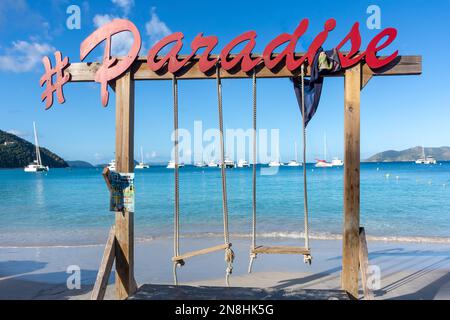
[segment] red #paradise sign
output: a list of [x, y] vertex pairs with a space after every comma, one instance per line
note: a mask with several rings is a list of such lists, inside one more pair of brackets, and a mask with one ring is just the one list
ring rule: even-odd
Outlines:
[[[206, 73], [218, 65], [225, 70], [249, 72], [259, 65], [263, 65], [272, 70], [284, 63], [287, 69], [294, 73], [304, 64], [311, 63], [318, 49], [323, 46], [329, 35], [336, 27], [336, 19], [330, 19], [325, 22], [323, 31], [316, 35], [306, 54], [299, 58], [295, 57], [295, 49], [299, 40], [308, 30], [309, 20], [303, 19], [293, 33], [284, 33], [278, 36], [268, 43], [261, 57], [253, 57], [252, 53], [255, 47], [257, 35], [255, 31], [248, 31], [238, 36], [225, 46], [217, 57], [213, 58], [211, 54], [219, 43], [218, 36], [205, 36], [201, 32], [193, 39], [190, 45], [191, 53], [180, 60], [179, 56], [184, 43], [184, 34], [178, 31], [164, 38], [153, 46], [147, 53], [147, 65], [150, 70], [157, 72], [166, 67], [169, 72], [175, 74], [190, 62], [200, 49], [204, 49], [199, 58], [198, 64], [201, 72]], [[134, 62], [138, 57], [142, 42], [140, 32], [131, 21], [120, 19], [116, 19], [98, 29], [83, 41], [80, 48], [80, 57], [82, 61], [101, 43], [106, 42], [103, 61], [95, 76], [95, 81], [101, 84], [101, 94], [103, 107], [107, 105], [109, 97], [108, 88], [108, 83], [129, 70]], [[383, 30], [370, 41], [365, 51], [361, 51], [361, 45], [362, 41], [359, 29], [359, 23], [355, 23], [349, 32], [336, 47], [341, 61], [342, 68], [349, 68], [364, 60], [371, 69], [378, 69], [391, 63], [398, 55], [398, 49], [385, 58], [378, 57], [377, 53], [391, 45], [397, 35], [397, 30], [393, 28], [387, 28]], [[47, 87], [41, 99], [46, 101], [47, 109], [51, 107], [53, 102], [53, 93], [56, 92], [59, 103], [65, 102], [61, 87], [68, 81], [68, 76], [64, 70], [68, 65], [68, 61], [62, 59], [58, 51], [55, 55], [57, 59], [56, 67], [52, 69], [48, 57], [43, 58], [46, 72], [41, 79], [41, 87], [47, 82]], [[134, 39], [133, 43], [127, 55], [119, 59], [111, 56], [111, 36], [122, 32], [131, 32]], [[349, 43], [351, 49], [346, 54], [339, 51]], [[235, 48], [245, 43], [240, 52], [231, 54]], [[283, 45], [283, 50], [275, 55], [276, 50]], [[56, 74], [56, 82], [52, 83], [51, 77]], [[167, 53], [161, 54], [164, 48]]]

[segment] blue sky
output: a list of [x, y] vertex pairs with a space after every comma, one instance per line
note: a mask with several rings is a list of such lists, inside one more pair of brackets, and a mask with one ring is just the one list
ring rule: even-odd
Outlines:
[[[256, 6], [254, 2], [230, 3], [227, 9], [224, 2], [198, 1], [194, 2], [121, 0], [71, 1], [49, 1], [1, 0], [0, 6], [0, 129], [16, 133], [31, 141], [32, 121], [37, 121], [41, 144], [69, 160], [86, 160], [95, 163], [105, 162], [113, 157], [115, 134], [114, 94], [107, 109], [100, 107], [100, 85], [92, 83], [76, 83], [65, 86], [66, 105], [55, 104], [51, 110], [44, 112], [44, 106], [40, 101], [41, 89], [38, 82], [43, 70], [40, 60], [43, 54], [52, 56], [56, 48], [76, 63], [79, 59], [79, 44], [101, 23], [113, 17], [125, 17], [133, 21], [140, 30], [146, 48], [169, 32], [182, 31], [185, 35], [185, 49], [199, 32], [220, 37], [217, 51], [239, 34], [253, 29], [258, 33], [256, 52], [261, 52], [271, 39], [283, 32], [292, 32], [303, 18], [310, 18], [310, 28], [299, 44], [306, 48], [313, 37], [322, 30], [324, 21], [333, 16], [339, 22], [327, 41], [325, 48], [332, 48], [347, 34], [354, 22], [360, 21], [364, 47], [379, 31], [366, 28], [367, 7], [373, 3], [381, 8], [382, 28], [395, 27], [399, 31], [397, 39], [384, 53], [389, 54], [394, 47], [403, 55], [423, 55], [423, 73], [421, 77], [385, 77], [373, 79], [362, 93], [361, 120], [361, 143], [362, 159], [385, 149], [403, 149], [422, 144], [436, 147], [450, 144], [449, 73], [441, 72], [447, 68], [448, 34], [449, 1], [351, 1], [297, 1], [288, 1]], [[150, 161], [164, 161], [169, 158], [171, 149], [172, 111], [171, 83], [167, 81], [138, 82], [136, 89], [136, 152], [142, 144]], [[294, 141], [300, 141], [299, 112], [291, 85], [287, 79], [259, 80], [258, 94], [259, 108], [259, 127], [268, 129], [280, 128], [282, 160], [293, 158]], [[309, 127], [309, 160], [321, 157], [323, 152], [323, 135], [327, 133], [329, 157], [343, 155], [343, 79], [326, 79], [320, 107]], [[195, 120], [203, 120], [203, 128], [217, 128], [217, 111], [214, 81], [180, 81], [180, 126], [191, 130]], [[224, 81], [224, 114], [226, 128], [250, 128], [252, 119], [251, 108], [251, 82], [247, 80]], [[73, 3], [81, 7], [81, 30], [68, 30], [66, 26], [66, 8]], [[121, 43], [126, 47], [126, 39], [118, 39], [116, 45], [119, 52]], [[92, 60], [101, 55], [99, 50], [89, 56]]]

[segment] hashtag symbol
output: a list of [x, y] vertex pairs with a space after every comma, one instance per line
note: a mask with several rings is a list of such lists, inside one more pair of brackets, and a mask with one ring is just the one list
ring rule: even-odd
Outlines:
[[[44, 65], [45, 69], [45, 74], [41, 77], [40, 82], [40, 86], [43, 87], [46, 83], [46, 87], [41, 97], [42, 101], [46, 100], [46, 110], [50, 108], [53, 104], [53, 94], [56, 92], [58, 102], [61, 104], [65, 102], [63, 91], [63, 87], [70, 79], [70, 74], [65, 72], [64, 70], [69, 64], [69, 60], [67, 56], [62, 61], [62, 55], [60, 51], [56, 51], [55, 54], [55, 61], [56, 65], [53, 69], [49, 58], [45, 56], [42, 61]], [[55, 82], [53, 82], [53, 76], [57, 77], [56, 78]]]

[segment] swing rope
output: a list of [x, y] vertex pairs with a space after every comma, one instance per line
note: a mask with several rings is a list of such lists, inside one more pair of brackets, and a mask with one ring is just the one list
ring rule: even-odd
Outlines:
[[[305, 244], [305, 248], [309, 250], [310, 249], [309, 244], [309, 216], [308, 203], [307, 180], [307, 168], [306, 157], [307, 139], [305, 107], [304, 80], [305, 75], [304, 64], [301, 64], [301, 83], [302, 99], [301, 103], [302, 113], [302, 123], [303, 145], [303, 171], [304, 193], [304, 214]], [[311, 263], [311, 256], [307, 254], [304, 258], [305, 263]]]
[[256, 192], [257, 160], [257, 91], [256, 72], [255, 68], [252, 77], [253, 99], [253, 160], [253, 168], [252, 191], [253, 195], [252, 211], [252, 249], [250, 254], [250, 258], [249, 273], [251, 272], [252, 265], [254, 260], [258, 256], [254, 252], [256, 245], [256, 209], [257, 203], [256, 198], [257, 194]]
[[220, 135], [221, 157], [222, 200], [223, 212], [224, 240], [224, 244], [217, 246], [195, 251], [180, 255], [180, 230], [179, 185], [179, 142], [178, 121], [179, 117], [178, 98], [178, 81], [175, 75], [173, 75], [173, 105], [174, 117], [173, 121], [174, 127], [174, 163], [175, 161], [174, 176], [175, 203], [174, 210], [174, 257], [172, 258], [173, 264], [173, 276], [175, 285], [178, 285], [177, 268], [183, 266], [185, 263], [184, 259], [225, 249], [225, 260], [227, 264], [225, 281], [227, 286], [229, 286], [229, 279], [233, 269], [234, 253], [231, 248], [232, 244], [230, 242], [228, 222], [228, 211], [227, 198], [225, 154], [223, 122], [222, 91], [222, 86], [220, 76], [220, 68], [218, 63], [217, 68], [217, 88], [218, 98], [219, 120]]
[[[287, 253], [286, 251], [298, 253], [302, 253], [304, 257], [304, 262], [311, 264], [312, 259], [310, 254], [309, 239], [309, 223], [308, 218], [309, 214], [308, 205], [307, 180], [306, 155], [306, 141], [307, 135], [305, 119], [306, 119], [305, 113], [304, 86], [304, 81], [305, 73], [304, 66], [302, 63], [301, 70], [301, 83], [302, 99], [301, 103], [302, 117], [303, 156], [303, 172], [304, 194], [304, 236], [305, 248], [303, 249], [296, 250], [292, 248], [288, 248], [288, 250], [283, 250], [286, 248], [272, 248], [276, 250], [266, 250], [265, 253]], [[252, 242], [250, 256], [250, 260], [248, 269], [248, 273], [251, 273], [254, 260], [257, 258], [256, 231], [256, 170], [257, 136], [257, 94], [256, 71], [254, 69], [253, 78], [253, 138], [253, 197], [252, 230]]]
[[225, 244], [229, 245], [229, 247], [225, 249], [225, 260], [227, 264], [226, 275], [226, 285], [229, 286], [229, 278], [232, 273], [233, 268], [234, 254], [229, 239], [228, 207], [227, 196], [226, 173], [225, 155], [224, 138], [223, 118], [222, 87], [222, 83], [220, 75], [220, 62], [219, 60], [216, 67], [217, 87], [219, 121], [220, 139], [221, 161], [222, 199], [223, 215], [224, 239]]
[[[178, 112], [178, 81], [175, 75], [173, 75], [173, 109], [174, 117], [173, 121], [174, 125], [174, 159], [175, 163], [174, 174], [175, 204], [174, 209], [174, 256], [179, 256], [180, 252], [179, 247], [180, 247], [179, 234], [180, 234], [179, 229], [179, 177], [179, 143], [178, 120], [179, 117]], [[173, 273], [174, 281], [175, 285], [178, 285], [177, 272], [177, 267], [185, 265], [183, 260], [173, 261]]]

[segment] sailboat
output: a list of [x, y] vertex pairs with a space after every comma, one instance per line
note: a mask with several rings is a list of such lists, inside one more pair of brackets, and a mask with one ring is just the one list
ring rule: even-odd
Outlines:
[[283, 166], [283, 162], [282, 164], [279, 160], [273, 160], [275, 161], [270, 161], [268, 165], [270, 167], [279, 167]]
[[295, 160], [290, 160], [287, 165], [289, 167], [298, 167], [302, 165], [302, 164], [299, 163], [298, 160], [297, 143], [295, 143]]
[[340, 167], [344, 166], [344, 164], [343, 160], [342, 160], [338, 158], [334, 158], [331, 163], [333, 167]]
[[215, 160], [211, 160], [207, 165], [208, 167], [213, 168], [217, 168], [219, 165], [218, 164]]
[[[171, 162], [170, 160], [166, 168], [169, 169], [175, 169], [175, 161], [171, 160]], [[184, 163], [179, 163], [178, 166], [178, 168], [180, 168], [184, 167]]]
[[[236, 163], [232, 160], [226, 157], [224, 160], [225, 169], [226, 168], [236, 168]], [[219, 164], [220, 168], [221, 166], [221, 161]]]
[[324, 134], [324, 160], [316, 159], [316, 163], [315, 167], [318, 168], [329, 168], [333, 166], [332, 163], [327, 162], [327, 143], [326, 134]]
[[207, 165], [204, 161], [200, 161], [198, 162], [197, 162], [193, 165], [198, 168], [203, 168], [207, 166]]
[[24, 169], [25, 172], [45, 172], [49, 171], [49, 167], [42, 164], [42, 162], [39, 145], [38, 140], [37, 132], [35, 122], [33, 122], [34, 134], [36, 153], [36, 160], [35, 160], [30, 164], [26, 167]]
[[432, 156], [426, 156], [425, 153], [425, 149], [422, 145], [422, 157], [415, 161], [416, 164], [420, 164], [431, 165], [437, 164], [436, 158], [435, 160]]
[[203, 152], [201, 155], [202, 160], [201, 158], [201, 161], [199, 161], [195, 162], [194, 166], [198, 168], [202, 168], [207, 167], [207, 165], [205, 161], [203, 159]]
[[136, 164], [135, 169], [148, 169], [150, 166], [149, 165], [144, 163], [143, 149], [141, 145], [141, 161], [137, 166]]
[[248, 161], [244, 159], [242, 159], [238, 161], [237, 166], [239, 168], [246, 168], [250, 167], [250, 165]]

